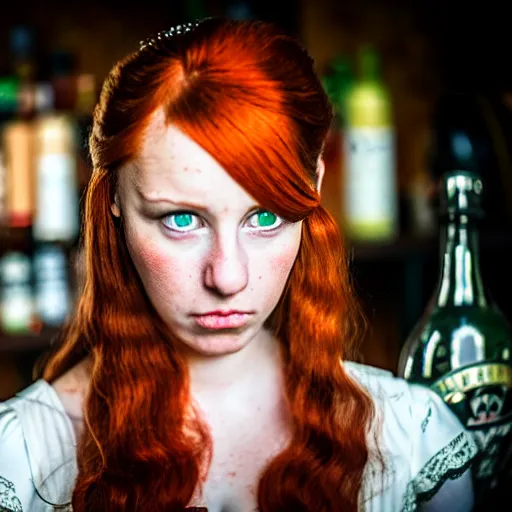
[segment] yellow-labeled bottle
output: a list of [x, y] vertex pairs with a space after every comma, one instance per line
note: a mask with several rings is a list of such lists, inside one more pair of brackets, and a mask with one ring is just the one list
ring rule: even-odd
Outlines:
[[369, 46], [362, 49], [359, 55], [359, 76], [346, 96], [344, 156], [345, 179], [343, 185], [344, 204], [343, 221], [345, 232], [350, 239], [368, 242], [391, 242], [398, 236], [398, 198], [396, 174], [395, 142], [390, 95], [386, 86], [380, 78], [377, 53]]

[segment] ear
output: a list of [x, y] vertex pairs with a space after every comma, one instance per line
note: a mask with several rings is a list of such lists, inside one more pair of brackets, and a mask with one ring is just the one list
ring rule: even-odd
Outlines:
[[316, 173], [316, 190], [320, 193], [324, 175], [325, 171], [325, 164], [324, 160], [322, 156], [320, 156], [318, 160], [317, 168]]
[[121, 215], [121, 213], [119, 203], [118, 193], [116, 192], [114, 197], [114, 201], [111, 205], [111, 210], [112, 214], [116, 217], [120, 217]]

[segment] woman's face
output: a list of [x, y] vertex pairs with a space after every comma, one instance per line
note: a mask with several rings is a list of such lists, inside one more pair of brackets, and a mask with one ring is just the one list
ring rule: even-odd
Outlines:
[[[257, 203], [208, 153], [175, 127], [165, 125], [163, 113], [159, 112], [148, 127], [140, 156], [120, 171], [116, 202], [112, 207], [113, 214], [122, 216], [129, 253], [153, 305], [166, 324], [177, 334], [195, 354], [220, 355], [238, 351], [263, 334], [263, 324], [278, 303], [298, 252], [301, 239], [301, 222], [290, 224], [271, 212], [262, 209]], [[223, 315], [201, 316], [214, 311], [221, 311]], [[242, 314], [225, 315], [230, 311], [238, 311]]]

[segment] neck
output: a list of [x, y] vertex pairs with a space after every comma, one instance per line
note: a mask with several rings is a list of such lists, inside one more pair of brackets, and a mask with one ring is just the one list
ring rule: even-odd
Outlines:
[[276, 378], [280, 373], [281, 364], [278, 340], [268, 331], [262, 331], [260, 335], [237, 352], [218, 356], [204, 356], [196, 354], [186, 355], [189, 369], [191, 394], [200, 401], [206, 400], [210, 401], [214, 399], [216, 403], [235, 400], [239, 397], [244, 399], [250, 394], [263, 392], [262, 386]]
[[479, 236], [475, 221], [465, 215], [461, 215], [444, 223], [441, 235], [441, 251], [440, 258], [441, 276], [436, 299], [437, 307], [454, 307], [469, 306], [488, 307], [489, 300], [482, 283], [479, 264]]

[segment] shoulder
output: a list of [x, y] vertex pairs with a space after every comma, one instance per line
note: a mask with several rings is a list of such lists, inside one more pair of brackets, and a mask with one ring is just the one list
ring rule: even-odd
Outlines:
[[419, 436], [419, 440], [431, 439], [432, 434], [436, 433], [436, 437], [443, 438], [456, 437], [460, 435], [464, 436], [467, 432], [459, 420], [438, 394], [433, 391], [428, 387], [408, 382], [389, 371], [369, 366], [351, 362], [345, 362], [344, 366], [351, 377], [365, 389], [373, 400], [380, 415], [383, 427], [390, 427], [400, 425], [404, 431], [395, 431], [395, 437], [402, 433], [410, 439], [412, 435]]
[[[370, 396], [375, 404], [382, 426], [388, 428], [399, 425], [404, 427], [406, 422], [412, 421], [416, 416], [413, 410], [415, 403], [411, 393], [411, 385], [403, 379], [395, 377], [391, 371], [381, 369], [370, 366], [352, 362], [344, 362], [344, 366], [349, 376], [361, 386]], [[427, 395], [430, 392], [426, 390]]]
[[71, 422], [76, 438], [80, 437], [83, 430], [83, 412], [85, 400], [89, 390], [90, 382], [90, 375], [91, 363], [89, 357], [80, 362], [54, 381], [52, 382], [51, 386], [58, 397], [59, 401]]
[[427, 387], [410, 383], [388, 371], [346, 361], [344, 366], [350, 376], [366, 390], [375, 403], [377, 417], [369, 439], [374, 439], [382, 453], [389, 470], [393, 475], [393, 485], [400, 487], [403, 492], [402, 505], [393, 504], [396, 510], [416, 510], [416, 503], [429, 501], [446, 482], [456, 480], [467, 471], [477, 454], [476, 444], [472, 437], [452, 411], [436, 393]]
[[15, 511], [30, 510], [36, 512], [50, 510], [44, 500], [54, 504], [64, 504], [69, 497], [69, 482], [74, 480], [76, 472], [74, 435], [68, 419], [56, 394], [47, 382], [39, 380], [23, 390], [10, 399], [0, 403], [0, 510]]

